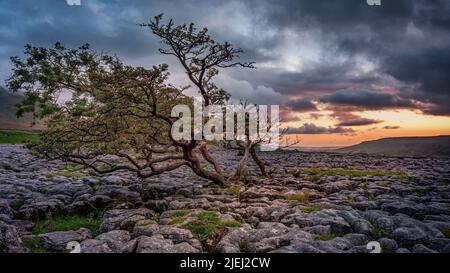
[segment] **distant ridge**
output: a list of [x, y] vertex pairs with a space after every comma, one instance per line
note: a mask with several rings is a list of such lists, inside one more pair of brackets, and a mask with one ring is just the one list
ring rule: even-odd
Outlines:
[[31, 126], [32, 122], [31, 114], [26, 115], [22, 118], [17, 118], [15, 114], [17, 110], [15, 106], [18, 103], [23, 100], [23, 96], [19, 94], [8, 91], [4, 88], [0, 86], [0, 129], [8, 129], [31, 130], [35, 130], [39, 129], [39, 126]]
[[422, 156], [426, 157], [433, 156], [450, 156], [450, 136], [433, 136], [431, 137], [408, 137], [388, 138], [372, 141], [367, 141], [357, 145], [343, 148], [337, 150], [338, 152], [357, 153], [378, 154], [390, 156], [405, 156], [418, 157]]

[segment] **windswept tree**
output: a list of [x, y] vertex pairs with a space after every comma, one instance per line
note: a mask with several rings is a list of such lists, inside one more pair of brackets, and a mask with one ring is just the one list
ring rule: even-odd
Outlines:
[[[25, 45], [25, 59], [12, 57], [13, 71], [7, 86], [13, 91], [25, 91], [25, 98], [18, 106], [18, 115], [33, 111], [35, 119], [43, 119], [46, 127], [34, 149], [43, 155], [85, 165], [100, 173], [107, 173], [126, 169], [142, 177], [149, 177], [184, 166], [191, 168], [193, 172], [202, 177], [223, 185], [227, 180], [219, 163], [209, 151], [205, 140], [175, 140], [171, 134], [171, 128], [178, 117], [171, 117], [171, 111], [174, 106], [181, 104], [192, 106], [194, 99], [183, 94], [184, 89], [176, 88], [168, 83], [168, 66], [164, 64], [150, 68], [134, 67], [124, 64], [118, 57], [95, 53], [87, 44], [75, 49], [68, 49], [59, 43], [52, 48], [44, 48]], [[207, 29], [197, 30], [193, 24], [187, 25], [175, 26], [171, 20], [168, 24], [161, 24], [161, 14], [148, 24], [144, 24], [168, 47], [159, 50], [162, 54], [173, 55], [178, 59], [186, 71], [188, 78], [198, 90], [205, 106], [222, 103], [229, 99], [229, 94], [215, 85], [212, 80], [222, 68], [237, 67], [251, 68], [254, 64], [235, 61], [241, 52], [228, 43], [218, 43], [209, 36]], [[250, 155], [260, 168], [263, 175], [267, 175], [264, 164], [257, 156], [255, 147], [260, 141], [245, 141], [246, 151], [234, 174], [228, 180], [239, 179], [245, 170], [245, 163]]]

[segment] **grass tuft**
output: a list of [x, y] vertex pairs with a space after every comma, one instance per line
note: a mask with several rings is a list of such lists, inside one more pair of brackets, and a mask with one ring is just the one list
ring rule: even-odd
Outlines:
[[310, 202], [310, 197], [309, 192], [303, 192], [305, 193], [301, 193], [292, 195], [287, 195], [286, 194], [285, 199], [293, 202], [290, 203], [297, 204], [306, 204]]
[[85, 228], [89, 229], [94, 236], [98, 233], [101, 222], [101, 219], [86, 217], [75, 215], [76, 216], [61, 217], [57, 217], [53, 218], [50, 231], [48, 227], [48, 220], [39, 221], [33, 230], [33, 234], [40, 234], [49, 232], [60, 231], [64, 231], [77, 230], [81, 228]]
[[187, 215], [192, 211], [189, 210], [176, 210], [171, 213], [171, 218], [183, 217]]
[[229, 187], [225, 190], [226, 192], [235, 196], [238, 197], [240, 196], [240, 188], [236, 186], [231, 186]]
[[233, 228], [242, 226], [239, 222], [233, 220], [229, 221], [220, 221], [219, 214], [213, 211], [203, 211], [196, 215], [197, 219], [188, 223], [183, 226], [192, 232], [196, 237], [199, 241], [203, 242], [211, 238], [215, 235], [220, 233], [222, 231], [227, 227]]
[[388, 236], [388, 234], [383, 228], [375, 227], [373, 231], [373, 238], [376, 239], [380, 239]]

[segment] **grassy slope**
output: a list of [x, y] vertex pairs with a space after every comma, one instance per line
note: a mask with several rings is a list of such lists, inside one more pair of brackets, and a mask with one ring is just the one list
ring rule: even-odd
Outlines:
[[38, 135], [36, 133], [16, 130], [0, 129], [0, 144], [22, 144], [34, 141], [38, 139]]

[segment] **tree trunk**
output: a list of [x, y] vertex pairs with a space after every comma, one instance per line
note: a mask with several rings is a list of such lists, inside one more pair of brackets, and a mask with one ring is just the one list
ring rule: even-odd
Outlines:
[[194, 172], [196, 174], [199, 176], [212, 181], [215, 183], [219, 184], [221, 186], [226, 186], [226, 182], [223, 176], [220, 172], [212, 172], [205, 169], [201, 167], [200, 161], [197, 157], [192, 149], [186, 149], [185, 147], [184, 152], [184, 159], [188, 161], [191, 164], [188, 164]]
[[221, 168], [220, 166], [213, 156], [210, 154], [206, 143], [202, 143], [204, 144], [200, 145], [199, 149], [204, 159], [208, 161], [209, 163], [213, 165], [216, 172], [221, 174], [223, 173]]
[[230, 177], [229, 181], [239, 181], [243, 175], [244, 176], [246, 173], [246, 164], [249, 156], [250, 150], [250, 146], [252, 145], [246, 145], [245, 148], [244, 155], [241, 159], [234, 175]]
[[265, 167], [265, 163], [259, 158], [255, 149], [253, 145], [252, 148], [250, 150], [250, 154], [255, 163], [257, 164], [263, 176], [268, 177], [268, 174]]

